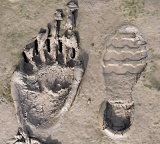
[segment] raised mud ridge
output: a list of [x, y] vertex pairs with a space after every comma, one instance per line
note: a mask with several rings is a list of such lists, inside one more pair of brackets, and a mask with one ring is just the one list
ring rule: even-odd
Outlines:
[[[67, 4], [67, 10], [65, 13], [66, 17], [65, 18], [62, 10], [56, 10], [54, 17], [54, 21], [48, 24], [47, 29], [41, 29], [39, 33], [36, 37], [33, 42], [27, 45], [23, 51], [19, 66], [15, 71], [12, 77], [11, 87], [12, 95], [15, 104], [17, 117], [19, 123], [22, 128], [23, 133], [27, 133], [25, 126], [40, 128], [48, 128], [54, 125], [57, 121], [65, 112], [69, 110], [73, 102], [75, 97], [84, 72], [83, 63], [81, 58], [80, 51], [77, 40], [75, 25], [75, 14], [78, 9], [78, 5], [72, 1]], [[17, 140], [17, 144], [20, 141], [22, 140]]]
[[128, 25], [124, 25], [116, 31], [115, 35], [111, 36], [106, 45], [103, 56], [103, 73], [105, 81], [107, 91], [108, 95], [112, 96], [112, 100], [103, 101], [100, 107], [99, 118], [99, 123], [101, 128], [104, 132], [108, 132], [112, 134], [122, 134], [127, 131], [130, 127], [133, 121], [134, 100], [134, 95], [132, 98], [132, 90], [134, 86], [138, 80], [141, 74], [144, 70], [147, 64], [145, 60], [147, 57], [146, 41], [144, 39], [142, 35], [136, 27]]

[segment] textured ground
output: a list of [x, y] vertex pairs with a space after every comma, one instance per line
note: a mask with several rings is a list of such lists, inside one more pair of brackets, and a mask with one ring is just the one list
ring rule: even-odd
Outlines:
[[[160, 43], [160, 25], [159, 27], [160, 19], [160, 2], [157, 0], [146, 0], [144, 5], [142, 0], [140, 2], [138, 7], [136, 4], [136, 12], [132, 4], [127, 4], [122, 0], [79, 0], [79, 7], [77, 25], [80, 37], [80, 46], [88, 55], [88, 61], [87, 68], [80, 87], [79, 92], [73, 105], [69, 112], [65, 116], [63, 120], [61, 120], [56, 128], [51, 129], [52, 133], [43, 131], [39, 134], [46, 138], [48, 142], [67, 144], [106, 144], [104, 143], [113, 144], [139, 144], [143, 143], [150, 144], [156, 144], [160, 142], [160, 118], [159, 111], [160, 107], [159, 103], [160, 99], [160, 79], [159, 75], [160, 69], [160, 51], [159, 47]], [[103, 49], [105, 45], [107, 38], [114, 33], [117, 28], [124, 24], [132, 24], [138, 27], [147, 41], [148, 53], [148, 64], [145, 71], [133, 89], [133, 95], [135, 103], [134, 121], [133, 124], [128, 132], [128, 138], [112, 139], [100, 131], [97, 118], [100, 105], [103, 100], [110, 99], [105, 88], [105, 84], [102, 72], [102, 64], [101, 64]], [[0, 91], [1, 92], [0, 96], [9, 98], [10, 90], [9, 84], [11, 75], [19, 60], [20, 54], [24, 46], [30, 42], [30, 39], [36, 35], [41, 27], [45, 27], [48, 22], [52, 20], [54, 12], [57, 8], [63, 9], [64, 5], [69, 1], [63, 0], [57, 0], [51, 1], [47, 0], [41, 1], [37, 0], [31, 1], [6, 0], [0, 2], [0, 12], [1, 16], [0, 21], [0, 73], [0, 82], [1, 86]], [[5, 144], [6, 139], [13, 137], [16, 134], [18, 125], [17, 125], [13, 103], [2, 99], [0, 106], [0, 125], [1, 129], [0, 138], [0, 143]], [[35, 129], [32, 133], [36, 133]], [[125, 16], [123, 12], [127, 13]], [[90, 104], [87, 103], [91, 100]]]

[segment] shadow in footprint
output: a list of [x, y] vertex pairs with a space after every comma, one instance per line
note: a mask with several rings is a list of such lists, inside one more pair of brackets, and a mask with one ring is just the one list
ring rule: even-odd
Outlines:
[[43, 139], [45, 138], [40, 137], [36, 137], [36, 139], [33, 135], [33, 132], [29, 126], [27, 124], [25, 127], [27, 132], [27, 136], [28, 134], [30, 138], [33, 139], [40, 141], [42, 144], [63, 144], [56, 139], [52, 139], [51, 136], [51, 135], [46, 138], [46, 140]]
[[[78, 8], [77, 10], [73, 12], [74, 17], [75, 21], [75, 27], [76, 25], [76, 21], [78, 17]], [[78, 0], [72, 0], [77, 6], [78, 6]]]
[[39, 32], [40, 33], [46, 33], [46, 29], [42, 28], [41, 28]]
[[[132, 121], [131, 123], [131, 116], [129, 115], [132, 115], [128, 112], [126, 112], [128, 111], [122, 108], [124, 107], [119, 107], [122, 105], [118, 104], [119, 106], [117, 107], [113, 105], [108, 102], [106, 104], [106, 109], [104, 115], [104, 120], [105, 122], [107, 127], [105, 128], [109, 127], [108, 128], [116, 132], [117, 130], [117, 132], [122, 131], [128, 129], [131, 125]], [[126, 114], [128, 115], [125, 115]]]
[[88, 55], [86, 51], [85, 53], [85, 51], [81, 49], [81, 51], [80, 58], [83, 64], [84, 71], [84, 73], [87, 68], [88, 63], [89, 59], [89, 55]]
[[48, 32], [48, 37], [51, 37], [51, 26], [52, 28], [51, 23], [49, 23], [47, 24]]
[[77, 43], [79, 47], [80, 41], [80, 36], [78, 31], [75, 31], [75, 34], [77, 38]]
[[63, 144], [56, 139], [52, 140], [52, 139], [50, 135], [49, 138], [48, 136], [45, 143], [48, 144]]

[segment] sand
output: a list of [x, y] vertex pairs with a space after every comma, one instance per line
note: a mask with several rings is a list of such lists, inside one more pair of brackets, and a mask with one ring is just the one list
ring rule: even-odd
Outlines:
[[[70, 108], [57, 123], [48, 129], [36, 128], [32, 129], [30, 135], [45, 141], [48, 143], [77, 144], [96, 144], [102, 144], [106, 143], [113, 144], [117, 144], [126, 143], [130, 144], [145, 143], [149, 144], [151, 143], [156, 144], [160, 142], [159, 134], [160, 136], [159, 97], [160, 99], [159, 87], [159, 73], [160, 69], [159, 60], [159, 56], [160, 52], [159, 47], [159, 30], [159, 17], [160, 13], [159, 8], [160, 4], [158, 0], [153, 0], [139, 1], [137, 7], [131, 7], [131, 5], [127, 5], [124, 0], [98, 0], [85, 0], [83, 1], [78, 1], [79, 8], [76, 23], [76, 29], [79, 33], [79, 47], [83, 54], [85, 71], [75, 99]], [[5, 88], [10, 81], [12, 74], [15, 69], [15, 64], [19, 62], [24, 46], [33, 41], [32, 38], [35, 38], [40, 28], [46, 28], [46, 24], [52, 20], [56, 9], [65, 9], [65, 6], [68, 1], [63, 0], [59, 1], [36, 1], [19, 1], [15, 2], [5, 1], [0, 2], [0, 12], [2, 13], [0, 25], [1, 41], [0, 47], [1, 51], [0, 71], [1, 79], [1, 96], [5, 97], [9, 96], [9, 87]], [[130, 25], [136, 27], [146, 41], [147, 55], [145, 58], [145, 62], [147, 65], [136, 82], [135, 77], [128, 74], [129, 82], [127, 81], [123, 88], [122, 82], [120, 88], [119, 86], [113, 95], [106, 86], [107, 76], [104, 77], [103, 67], [104, 67], [103, 61], [104, 57], [103, 53], [106, 48], [106, 44], [111, 37], [116, 34], [117, 30], [126, 25]], [[134, 101], [134, 108], [132, 124], [124, 135], [116, 137], [109, 133], [104, 133], [99, 124], [98, 117], [100, 108], [103, 101], [113, 101], [119, 99], [128, 100], [128, 96], [130, 92], [129, 88], [131, 87], [134, 80], [134, 86], [132, 90], [132, 97]], [[17, 122], [15, 108], [12, 102], [6, 100], [1, 102], [0, 107], [1, 112], [0, 115], [0, 127], [2, 127], [2, 132], [0, 135], [0, 143], [5, 144], [7, 139], [14, 137], [17, 133], [19, 124]], [[125, 83], [126, 77], [116, 77], [116, 79], [112, 79], [113, 75], [109, 80], [111, 83], [119, 85], [122, 78]], [[124, 57], [132, 57], [132, 55], [128, 56], [128, 55]], [[134, 8], [138, 9], [134, 12]], [[137, 64], [137, 62], [132, 64]]]

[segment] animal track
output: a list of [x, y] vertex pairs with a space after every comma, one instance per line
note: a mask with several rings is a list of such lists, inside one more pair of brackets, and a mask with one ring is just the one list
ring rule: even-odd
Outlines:
[[[25, 125], [38, 127], [43, 128], [52, 126], [55, 121], [65, 112], [69, 109], [76, 95], [77, 90], [82, 78], [84, 70], [83, 68], [83, 64], [81, 59], [80, 50], [78, 46], [77, 38], [75, 28], [75, 20], [74, 15], [78, 8], [77, 4], [71, 1], [67, 5], [67, 18], [63, 17], [63, 13], [62, 10], [56, 10], [54, 16], [55, 20], [49, 24], [47, 29], [41, 29], [34, 41], [26, 46], [22, 54], [22, 57], [20, 61], [19, 67], [14, 73], [12, 77], [12, 84], [11, 82], [12, 94], [13, 100], [14, 100], [17, 113], [18, 120], [25, 133]], [[64, 18], [67, 23], [62, 22]]]
[[103, 72], [107, 91], [109, 95], [113, 97], [113, 100], [109, 101], [105, 101], [101, 104], [100, 108], [99, 117], [99, 122], [100, 126], [103, 131], [108, 132], [119, 134], [123, 134], [131, 125], [133, 121], [133, 117], [134, 103], [132, 96], [132, 90], [134, 86], [138, 80], [141, 74], [144, 70], [147, 64], [145, 61], [145, 59], [147, 56], [146, 42], [141, 34], [137, 28], [133, 26], [125, 25], [127, 26], [123, 26], [116, 31], [115, 35], [111, 36], [104, 51], [103, 58]]

